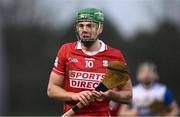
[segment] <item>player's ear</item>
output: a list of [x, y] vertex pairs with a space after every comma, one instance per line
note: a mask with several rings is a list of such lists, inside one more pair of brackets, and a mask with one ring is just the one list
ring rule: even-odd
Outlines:
[[75, 29], [78, 33], [79, 31], [78, 25], [79, 23], [78, 21], [75, 25]]
[[104, 28], [103, 25], [104, 24], [100, 24], [99, 34], [101, 34], [103, 31]]

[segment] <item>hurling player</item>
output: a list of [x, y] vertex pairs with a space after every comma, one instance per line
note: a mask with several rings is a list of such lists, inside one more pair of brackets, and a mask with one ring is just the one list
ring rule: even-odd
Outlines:
[[[106, 45], [103, 41], [99, 39], [99, 35], [103, 32], [103, 28], [104, 16], [101, 10], [94, 8], [85, 8], [78, 11], [76, 15], [75, 22], [75, 29], [77, 37], [77, 41], [69, 43], [66, 43], [61, 46], [59, 50], [55, 61], [54, 66], [50, 75], [47, 93], [50, 98], [53, 98], [61, 101], [65, 101], [64, 112], [68, 111], [70, 109], [80, 101], [82, 103], [87, 106], [75, 113], [75, 116], [109, 116], [109, 107], [108, 105], [110, 100], [112, 100], [121, 103], [126, 103], [130, 101], [132, 97], [132, 88], [131, 79], [128, 80], [125, 86], [120, 89], [118, 87], [112, 90], [109, 90], [105, 92], [98, 92], [94, 91], [95, 88], [104, 77], [108, 63], [112, 61], [117, 60], [124, 62], [126, 62], [122, 54], [119, 50]], [[96, 100], [92, 101], [91, 96], [96, 97]]]

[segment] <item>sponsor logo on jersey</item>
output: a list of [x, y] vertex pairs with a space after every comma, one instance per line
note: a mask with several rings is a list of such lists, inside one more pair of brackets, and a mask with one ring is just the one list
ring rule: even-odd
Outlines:
[[94, 89], [98, 86], [99, 82], [103, 80], [104, 76], [104, 73], [87, 72], [79, 71], [69, 71], [69, 77], [70, 83], [70, 87], [79, 88], [90, 89]]

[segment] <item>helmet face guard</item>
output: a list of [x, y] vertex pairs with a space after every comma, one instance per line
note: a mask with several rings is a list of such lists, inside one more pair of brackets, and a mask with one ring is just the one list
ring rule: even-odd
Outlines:
[[[86, 9], [81, 9], [76, 15], [76, 23], [75, 27], [76, 33], [78, 39], [84, 46], [89, 47], [98, 39], [100, 32], [99, 34], [100, 27], [103, 23], [104, 21], [104, 17], [102, 11], [98, 9], [92, 8], [84, 8]], [[80, 22], [84, 22], [82, 21], [94, 22], [98, 25], [97, 26], [96, 38], [94, 39], [90, 38], [92, 39], [81, 39], [79, 35], [79, 32], [77, 28], [77, 23]]]

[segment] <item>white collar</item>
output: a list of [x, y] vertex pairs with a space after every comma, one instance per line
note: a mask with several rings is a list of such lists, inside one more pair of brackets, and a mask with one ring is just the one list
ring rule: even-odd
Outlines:
[[[98, 40], [101, 44], [101, 48], [96, 52], [102, 52], [106, 50], [107, 49], [107, 45], [103, 42], [104, 41]], [[77, 41], [77, 44], [76, 49], [79, 49], [77, 50], [81, 49], [82, 50], [81, 42], [79, 41]]]

